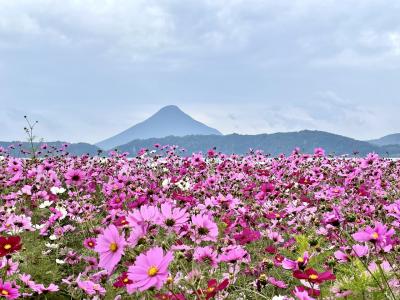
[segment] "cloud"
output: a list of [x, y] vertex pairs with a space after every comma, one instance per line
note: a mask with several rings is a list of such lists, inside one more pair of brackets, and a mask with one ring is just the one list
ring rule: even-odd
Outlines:
[[[264, 67], [271, 60], [277, 61], [281, 64], [288, 60], [293, 63], [322, 67], [330, 67], [336, 64], [353, 67], [365, 66], [386, 67], [392, 63], [399, 67], [400, 43], [400, 28], [397, 21], [400, 9], [396, 1], [356, 0], [343, 1], [289, 0], [276, 1], [242, 0], [229, 1], [223, 0], [189, 0], [184, 2], [175, 0], [152, 1], [106, 0], [87, 1], [67, 0], [55, 3], [49, 0], [29, 0], [13, 1], [1, 0], [0, 5], [0, 48], [32, 46], [42, 47], [48, 44], [58, 47], [86, 50], [100, 56], [131, 63], [150, 61], [186, 67], [188, 63], [206, 59], [221, 53], [231, 55], [249, 51], [253, 54], [246, 61], [253, 64], [255, 57]], [[364, 53], [374, 49], [373, 54]]]

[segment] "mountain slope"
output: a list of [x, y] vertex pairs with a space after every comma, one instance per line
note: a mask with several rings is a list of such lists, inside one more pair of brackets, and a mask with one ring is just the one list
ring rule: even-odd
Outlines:
[[221, 133], [217, 130], [207, 126], [204, 124], [195, 120], [181, 110], [177, 106], [171, 105], [163, 108], [153, 115], [144, 121], [135, 125], [124, 131], [112, 137], [95, 144], [102, 149], [111, 149], [115, 147], [129, 142], [136, 139], [158, 138], [162, 137], [171, 136], [202, 135], [221, 135]]
[[232, 153], [243, 154], [249, 151], [249, 149], [262, 150], [266, 153], [275, 156], [282, 153], [289, 154], [298, 146], [302, 152], [309, 153], [313, 153], [314, 148], [320, 147], [324, 148], [327, 154], [341, 155], [346, 154], [352, 155], [354, 152], [358, 152], [360, 156], [373, 152], [383, 155], [398, 156], [400, 153], [400, 147], [381, 147], [346, 137], [321, 131], [315, 131], [306, 130], [298, 132], [277, 133], [271, 134], [247, 135], [234, 134], [222, 136], [195, 136], [155, 138], [144, 140], [136, 140], [116, 148], [119, 150], [134, 155], [142, 148], [153, 149], [153, 144], [168, 145], [177, 145], [186, 149], [189, 154], [200, 151], [205, 152], [211, 148], [216, 147], [218, 151], [229, 154]]
[[388, 145], [400, 145], [400, 133], [395, 133], [397, 134], [393, 134], [387, 135], [378, 139], [376, 139], [368, 141], [368, 142], [372, 144], [381, 146]]

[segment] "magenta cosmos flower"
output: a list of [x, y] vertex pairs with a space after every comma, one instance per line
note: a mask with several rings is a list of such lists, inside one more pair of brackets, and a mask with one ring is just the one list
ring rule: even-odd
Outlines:
[[110, 225], [109, 227], [105, 229], [103, 233], [97, 237], [96, 242], [95, 251], [99, 253], [100, 257], [99, 266], [107, 270], [109, 274], [111, 273], [114, 268], [118, 263], [121, 259], [124, 252], [124, 247], [126, 244], [124, 237], [119, 234], [118, 229], [114, 225]]
[[68, 169], [65, 175], [66, 183], [70, 185], [80, 185], [85, 178], [86, 175], [84, 171], [77, 169]]
[[11, 299], [17, 299], [20, 295], [18, 289], [13, 287], [11, 283], [9, 282], [3, 282], [1, 278], [0, 281], [0, 298]]
[[164, 284], [167, 280], [168, 276], [168, 267], [173, 258], [172, 252], [167, 252], [164, 257], [163, 251], [161, 247], [156, 247], [149, 250], [144, 254], [140, 254], [136, 259], [135, 264], [128, 269], [128, 278], [134, 283], [127, 285], [127, 291], [131, 294], [136, 291], [144, 291], [150, 288], [154, 287], [159, 290]]

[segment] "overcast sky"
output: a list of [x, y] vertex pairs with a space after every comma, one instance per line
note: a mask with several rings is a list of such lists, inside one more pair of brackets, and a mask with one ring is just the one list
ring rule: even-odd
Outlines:
[[46, 140], [56, 140], [97, 142], [125, 129], [149, 116], [165, 105], [174, 104], [198, 120], [218, 129], [225, 134], [236, 132], [249, 134], [308, 129], [324, 130], [361, 139], [375, 138], [389, 133], [400, 132], [400, 0], [258, 0], [62, 0], [0, 0], [0, 140], [23, 140], [24, 114], [40, 122], [36, 134]]

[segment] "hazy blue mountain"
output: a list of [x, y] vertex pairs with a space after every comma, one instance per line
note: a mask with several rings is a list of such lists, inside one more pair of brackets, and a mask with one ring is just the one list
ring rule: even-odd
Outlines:
[[234, 153], [239, 154], [243, 154], [249, 151], [249, 149], [257, 149], [262, 150], [267, 154], [275, 156], [282, 153], [289, 154], [298, 146], [303, 153], [313, 153], [315, 147], [320, 147], [324, 148], [327, 154], [341, 155], [346, 154], [353, 155], [355, 151], [360, 155], [365, 155], [371, 152], [377, 153], [383, 156], [400, 156], [400, 146], [384, 147], [373, 145], [367, 142], [321, 131], [317, 131], [303, 130], [305, 131], [268, 134], [250, 135], [244, 135], [234, 134], [222, 136], [213, 135], [205, 136], [200, 136], [196, 135], [180, 137], [171, 136], [163, 138], [154, 138], [143, 140], [135, 140], [116, 148], [120, 151], [127, 152], [134, 156], [141, 148], [154, 149], [154, 144], [167, 145], [177, 145], [187, 150], [187, 153], [202, 151], [203, 153], [216, 146], [217, 151], [229, 154]]
[[[54, 142], [46, 142], [34, 143], [34, 147], [36, 148], [39, 153], [39, 156], [43, 157], [47, 155], [59, 155], [67, 153], [72, 156], [77, 155], [77, 156], [87, 154], [91, 156], [97, 155], [101, 149], [94, 145], [86, 143], [69, 143], [58, 141]], [[30, 152], [31, 146], [29, 143], [16, 141], [10, 142], [6, 142], [0, 141], [0, 147], [4, 148], [8, 154], [14, 157], [29, 157], [31, 156]], [[68, 146], [65, 151], [60, 151], [66, 143]], [[45, 149], [42, 149], [41, 145], [47, 145]], [[4, 155], [2, 152], [0, 155]]]
[[387, 135], [378, 139], [376, 139], [368, 141], [369, 143], [381, 146], [390, 145], [400, 145], [400, 133], [395, 133], [397, 134], [393, 134]]
[[144, 121], [135, 125], [124, 131], [112, 137], [95, 144], [102, 149], [111, 149], [115, 147], [129, 142], [138, 139], [159, 138], [169, 136], [203, 135], [221, 135], [221, 133], [217, 130], [207, 126], [204, 124], [195, 120], [191, 117], [182, 111], [177, 106], [171, 105], [163, 108], [153, 115]]

